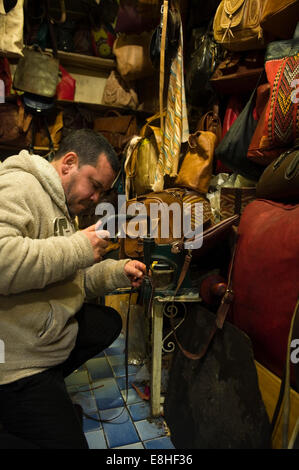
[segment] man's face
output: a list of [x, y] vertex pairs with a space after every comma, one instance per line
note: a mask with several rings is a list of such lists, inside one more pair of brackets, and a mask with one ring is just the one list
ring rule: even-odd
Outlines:
[[87, 212], [90, 212], [98, 204], [101, 194], [110, 188], [116, 176], [114, 171], [109, 163], [105, 154], [101, 154], [98, 159], [97, 166], [85, 165], [73, 168], [68, 177], [64, 183], [64, 189], [67, 203], [70, 214], [74, 216]]

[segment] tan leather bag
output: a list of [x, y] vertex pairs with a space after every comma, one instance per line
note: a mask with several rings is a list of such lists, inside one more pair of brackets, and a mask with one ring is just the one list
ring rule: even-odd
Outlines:
[[144, 32], [138, 35], [121, 33], [114, 42], [113, 48], [113, 52], [116, 58], [117, 70], [124, 79], [130, 81], [139, 79], [154, 74], [154, 69], [151, 62], [149, 52], [150, 42], [152, 34], [148, 32]]
[[216, 106], [213, 106], [213, 110], [209, 111], [203, 115], [196, 126], [198, 131], [207, 131], [211, 132], [215, 134], [217, 138], [216, 142], [215, 147], [220, 143], [222, 135], [222, 126], [220, 118], [218, 113], [219, 109], [218, 105], [214, 105]]
[[102, 102], [107, 105], [119, 107], [127, 107], [133, 109], [137, 109], [139, 104], [138, 99], [137, 93], [134, 88], [131, 84], [127, 84], [117, 71], [113, 70], [107, 79], [105, 87], [103, 93]]
[[188, 137], [189, 149], [185, 156], [174, 184], [177, 186], [191, 189], [203, 194], [207, 193], [212, 175], [214, 151], [217, 139], [216, 135], [212, 132], [206, 131], [198, 131]]
[[299, 4], [298, 0], [265, 0], [265, 4], [261, 20], [261, 25], [264, 30], [274, 35], [275, 37], [283, 39], [288, 39], [292, 37], [295, 30], [298, 19]]
[[214, 37], [217, 42], [222, 44], [224, 48], [234, 51], [241, 51], [257, 49], [264, 47], [263, 35], [263, 31], [260, 24], [263, 6], [263, 0], [222, 0], [216, 11], [213, 24]]
[[0, 55], [6, 55], [10, 57], [22, 57], [23, 43], [23, 27], [24, 21], [23, 4], [23, 0], [18, 0], [14, 8], [7, 13], [5, 12], [3, 0], [0, 0]]

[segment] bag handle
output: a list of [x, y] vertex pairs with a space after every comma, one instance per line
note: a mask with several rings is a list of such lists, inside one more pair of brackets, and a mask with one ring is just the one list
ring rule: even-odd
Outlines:
[[164, 0], [162, 8], [163, 8], [162, 31], [161, 40], [160, 63], [160, 70], [159, 93], [160, 115], [160, 125], [163, 136], [164, 134], [164, 130], [163, 107], [164, 109], [163, 102], [164, 87], [165, 75], [165, 56], [166, 34], [167, 29], [168, 11], [168, 0]]

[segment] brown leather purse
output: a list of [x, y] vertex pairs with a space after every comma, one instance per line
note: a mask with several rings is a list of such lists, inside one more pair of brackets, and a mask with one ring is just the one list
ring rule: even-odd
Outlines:
[[207, 193], [212, 175], [212, 171], [214, 152], [217, 139], [216, 135], [212, 132], [206, 131], [198, 131], [188, 137], [189, 149], [185, 156], [182, 164], [174, 183], [175, 186], [188, 188], [203, 194]]
[[256, 194], [258, 198], [262, 198], [277, 201], [288, 203], [289, 202], [298, 202], [299, 196], [299, 142], [294, 148], [290, 149], [283, 153], [273, 162], [266, 168], [259, 181], [256, 188]]
[[124, 148], [133, 136], [138, 134], [138, 130], [136, 118], [134, 115], [121, 115], [118, 111], [110, 110], [102, 117], [95, 117], [93, 129], [101, 133], [111, 144], [114, 148], [117, 153], [121, 153]]
[[216, 142], [215, 147], [220, 143], [222, 135], [222, 128], [221, 121], [219, 115], [219, 106], [214, 104], [213, 109], [214, 110], [209, 111], [205, 114], [202, 116], [197, 125], [197, 130], [200, 131], [207, 131], [211, 132], [215, 134], [217, 138]]

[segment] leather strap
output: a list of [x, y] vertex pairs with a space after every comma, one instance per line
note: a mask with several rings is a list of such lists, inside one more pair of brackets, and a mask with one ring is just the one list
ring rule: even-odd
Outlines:
[[[224, 322], [229, 311], [233, 300], [232, 279], [232, 274], [236, 250], [237, 245], [237, 241], [235, 241], [231, 262], [229, 270], [228, 281], [228, 285], [225, 293], [222, 299], [216, 315], [215, 322], [210, 332], [207, 340], [200, 353], [195, 354], [188, 351], [182, 346], [177, 337], [173, 321], [173, 308], [170, 309], [170, 320], [173, 334], [177, 344], [180, 349], [185, 356], [190, 359], [195, 360], [199, 360], [205, 355], [208, 348], [215, 334], [218, 329], [222, 329]], [[175, 297], [184, 279], [190, 264], [191, 258], [191, 250], [186, 256], [184, 264], [178, 283], [174, 296]], [[172, 304], [174, 306], [174, 299]]]
[[168, 0], [163, 0], [163, 19], [161, 40], [160, 63], [160, 72], [159, 93], [160, 115], [160, 125], [163, 136], [164, 132], [163, 105], [164, 84], [165, 76], [165, 56], [166, 34], [167, 29], [168, 9]]
[[[273, 416], [271, 425], [272, 429], [272, 441], [276, 431], [276, 426], [279, 420], [280, 413], [282, 410], [282, 417], [283, 421], [282, 426], [282, 448], [287, 450], [288, 446], [289, 415], [290, 413], [290, 354], [291, 353], [290, 348], [294, 327], [295, 322], [299, 321], [299, 300], [298, 298], [292, 318], [289, 332], [287, 350], [286, 361], [280, 389], [279, 395], [276, 406]], [[296, 440], [296, 435], [291, 439]]]

